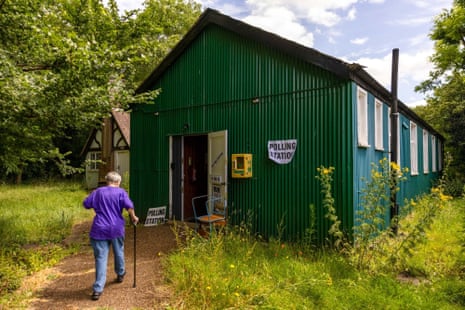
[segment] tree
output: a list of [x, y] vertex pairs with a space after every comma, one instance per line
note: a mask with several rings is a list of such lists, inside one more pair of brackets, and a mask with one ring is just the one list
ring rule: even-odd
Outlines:
[[434, 68], [430, 73], [429, 78], [415, 88], [427, 95], [427, 106], [414, 109], [418, 114], [427, 120], [441, 132], [446, 138], [446, 148], [451, 154], [453, 159], [451, 166], [463, 179], [465, 164], [465, 43], [465, 0], [454, 0], [451, 10], [445, 10], [436, 17], [430, 37], [434, 42], [435, 51], [431, 58]]
[[[134, 91], [148, 72], [152, 70], [190, 27], [200, 13], [200, 6], [192, 1], [174, 0], [145, 1], [143, 9], [120, 14], [115, 0], [108, 1], [108, 6], [104, 6], [101, 0], [0, 0], [0, 65], [2, 69], [0, 73], [0, 170], [5, 175], [17, 175], [19, 181], [22, 174], [28, 171], [39, 171], [54, 161], [62, 174], [73, 173], [75, 169], [69, 169], [67, 155], [81, 147], [83, 143], [65, 143], [88, 132], [90, 127], [100, 125], [102, 118], [109, 115], [112, 107], [126, 108], [134, 101], [144, 101], [155, 96], [156, 92], [135, 96]], [[66, 145], [74, 145], [74, 149], [67, 149]]]

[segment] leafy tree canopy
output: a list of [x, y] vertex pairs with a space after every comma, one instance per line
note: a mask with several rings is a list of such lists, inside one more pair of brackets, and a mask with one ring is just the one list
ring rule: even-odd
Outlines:
[[89, 128], [99, 125], [102, 119], [115, 107], [127, 108], [129, 104], [154, 98], [156, 91], [135, 96], [134, 90], [188, 30], [200, 14], [200, 6], [191, 0], [145, 0], [143, 9], [130, 11], [120, 14], [115, 0], [104, 1], [98, 0], [0, 0], [0, 84], [0, 170], [3, 175], [20, 175], [28, 170], [41, 169], [54, 161], [64, 174], [73, 172], [64, 168], [68, 162], [67, 156], [71, 150], [76, 153], [82, 145], [74, 143], [74, 149], [64, 148], [73, 144], [70, 140], [88, 133]]
[[464, 171], [465, 165], [465, 0], [455, 0], [451, 9], [445, 10], [436, 17], [430, 37], [434, 42], [435, 51], [431, 58], [434, 68], [430, 73], [429, 78], [415, 88], [427, 95], [427, 105], [423, 107], [417, 107], [415, 111], [439, 130], [446, 138], [446, 148], [451, 154], [453, 158], [451, 166], [456, 172]]

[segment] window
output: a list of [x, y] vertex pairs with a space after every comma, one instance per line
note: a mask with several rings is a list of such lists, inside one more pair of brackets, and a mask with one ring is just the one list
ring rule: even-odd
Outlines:
[[368, 140], [368, 113], [367, 92], [362, 89], [358, 87], [357, 98], [357, 112], [358, 120], [357, 118], [358, 124], [358, 146], [369, 147]]
[[101, 158], [101, 153], [99, 152], [89, 152], [89, 162], [88, 164], [89, 170], [98, 170], [99, 168], [99, 162]]
[[438, 167], [439, 171], [442, 171], [443, 161], [443, 153], [442, 146], [443, 148], [441, 141], [439, 141], [437, 142], [438, 148]]
[[[388, 108], [389, 121], [388, 124], [389, 140], [388, 144], [389, 156], [389, 160], [391, 163], [391, 149], [392, 135], [391, 118], [392, 120], [391, 110], [392, 109]], [[399, 133], [400, 128], [399, 127], [399, 119], [397, 118], [396, 126], [397, 130], [397, 163], [400, 167], [401, 160], [400, 159], [400, 140], [401, 136]]]
[[384, 150], [383, 137], [383, 103], [376, 99], [375, 102], [375, 148], [378, 150]]
[[388, 108], [388, 114], [389, 118], [388, 125], [388, 150], [389, 162], [391, 162], [391, 143], [392, 139], [391, 122], [391, 108]]
[[417, 125], [411, 121], [410, 126], [410, 152], [411, 170], [411, 174], [413, 175], [417, 175], [418, 173], [418, 142]]
[[425, 174], [429, 173], [429, 138], [428, 140], [429, 135], [427, 131], [428, 130], [423, 129], [423, 171]]
[[435, 136], [431, 136], [431, 154], [432, 168], [432, 172], [437, 172], [437, 167], [436, 156], [437, 152], [436, 145], [436, 138]]

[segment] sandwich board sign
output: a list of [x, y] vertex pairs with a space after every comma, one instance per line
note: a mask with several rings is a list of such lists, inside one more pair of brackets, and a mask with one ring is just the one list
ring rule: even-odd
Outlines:
[[154, 226], [165, 223], [166, 211], [166, 206], [161, 206], [163, 207], [149, 208], [148, 211], [147, 216], [145, 221], [144, 226]]

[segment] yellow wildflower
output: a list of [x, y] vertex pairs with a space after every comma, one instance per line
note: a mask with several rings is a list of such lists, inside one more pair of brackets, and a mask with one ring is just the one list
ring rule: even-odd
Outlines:
[[393, 162], [390, 162], [390, 166], [392, 170], [396, 171], [400, 171], [400, 167], [397, 163]]
[[328, 286], [331, 286], [333, 283], [332, 278], [329, 276], [326, 282]]
[[439, 197], [441, 201], [447, 201], [451, 199], [452, 199], [452, 197], [444, 194], [441, 192], [440, 194], [439, 192]]

